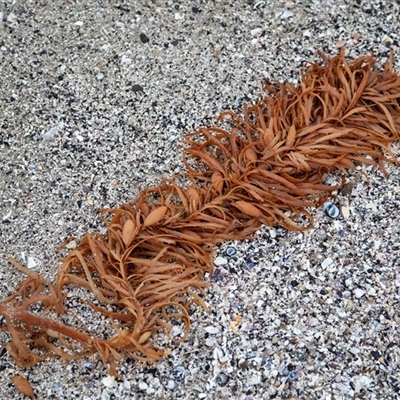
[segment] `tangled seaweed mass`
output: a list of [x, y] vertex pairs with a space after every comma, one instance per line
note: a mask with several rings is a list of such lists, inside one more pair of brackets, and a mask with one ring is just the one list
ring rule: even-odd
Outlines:
[[[230, 125], [229, 131], [218, 127], [200, 129], [184, 138], [187, 145], [184, 161], [190, 185], [184, 188], [174, 179], [162, 181], [157, 187], [144, 190], [137, 200], [115, 209], [102, 210], [107, 224], [107, 232], [86, 234], [75, 249], [64, 258], [55, 285], [11, 259], [11, 263], [28, 276], [14, 293], [0, 303], [0, 312], [6, 325], [2, 328], [10, 333], [11, 341], [4, 346], [20, 366], [27, 367], [54, 354], [69, 360], [98, 352], [114, 375], [119, 361], [124, 355], [139, 360], [155, 361], [169, 352], [154, 345], [154, 335], [161, 330], [171, 334], [172, 325], [178, 321], [185, 326], [184, 341], [190, 328], [189, 307], [194, 303], [207, 309], [203, 297], [207, 286], [206, 275], [213, 272], [212, 254], [214, 245], [225, 240], [250, 238], [261, 224], [302, 231], [313, 228], [313, 219], [307, 208], [320, 206], [332, 192], [342, 187], [323, 184], [325, 175], [334, 170], [354, 169], [356, 164], [365, 163], [380, 167], [385, 174], [384, 162], [398, 163], [389, 145], [400, 138], [400, 76], [392, 70], [392, 56], [382, 72], [374, 66], [375, 60], [369, 55], [348, 63], [343, 51], [331, 59], [320, 53], [325, 65], [312, 64], [303, 74], [301, 85], [281, 84], [278, 90], [268, 87], [269, 95], [251, 107], [245, 107], [243, 117], [228, 111], [221, 114], [217, 120]], [[76, 285], [90, 292], [97, 300], [86, 303], [110, 321], [115, 333], [109, 338], [98, 338], [95, 332], [75, 328], [53, 317], [71, 312], [65, 304], [69, 285]]]

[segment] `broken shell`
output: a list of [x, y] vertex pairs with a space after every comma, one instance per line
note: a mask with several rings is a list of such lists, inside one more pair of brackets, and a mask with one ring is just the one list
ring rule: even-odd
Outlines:
[[345, 219], [349, 218], [350, 212], [349, 208], [345, 206], [341, 206], [341, 212], [343, 216]]
[[172, 372], [172, 374], [174, 378], [179, 380], [183, 380], [186, 374], [186, 371], [184, 367], [182, 366], [176, 366]]
[[235, 257], [235, 256], [237, 252], [235, 247], [231, 246], [230, 246], [226, 249], [225, 254], [230, 257]]
[[222, 386], [226, 385], [229, 380], [229, 377], [225, 374], [222, 372], [216, 376], [215, 380], [218, 385]]
[[291, 381], [297, 380], [298, 376], [299, 376], [298, 371], [294, 370], [292, 371], [290, 371], [288, 375], [288, 380]]
[[340, 215], [340, 211], [338, 207], [333, 203], [329, 202], [325, 202], [323, 206], [323, 211], [324, 209], [325, 214], [331, 218], [336, 218]]

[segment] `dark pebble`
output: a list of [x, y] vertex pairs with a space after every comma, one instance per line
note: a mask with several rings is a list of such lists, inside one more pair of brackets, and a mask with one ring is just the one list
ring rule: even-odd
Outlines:
[[254, 268], [255, 264], [252, 260], [247, 260], [245, 264], [247, 269], [250, 270]]
[[144, 92], [144, 88], [141, 85], [135, 84], [132, 87], [132, 91], [136, 93], [137, 92]]
[[381, 356], [380, 352], [378, 351], [371, 351], [371, 356], [376, 360], [378, 360]]
[[147, 43], [149, 42], [149, 38], [143, 33], [140, 34], [140, 39], [142, 43]]

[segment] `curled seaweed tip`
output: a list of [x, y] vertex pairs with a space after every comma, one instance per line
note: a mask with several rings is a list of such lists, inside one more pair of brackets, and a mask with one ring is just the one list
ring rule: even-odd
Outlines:
[[[335, 170], [354, 169], [357, 164], [366, 163], [378, 167], [386, 174], [384, 162], [398, 163], [389, 145], [400, 138], [400, 77], [392, 68], [392, 56], [383, 71], [375, 67], [375, 60], [369, 55], [348, 63], [343, 50], [332, 59], [319, 52], [325, 65], [313, 64], [303, 73], [300, 85], [281, 84], [279, 88], [266, 87], [270, 94], [253, 106], [245, 107], [242, 116], [229, 111], [223, 112], [217, 120], [229, 128], [216, 127], [204, 128], [185, 136], [187, 146], [183, 159], [190, 185], [182, 188], [172, 179], [164, 180], [156, 187], [142, 191], [138, 199], [114, 209], [100, 210], [107, 225], [107, 233], [85, 234], [79, 245], [65, 257], [54, 284], [25, 268], [14, 259], [9, 261], [27, 276], [14, 293], [0, 303], [0, 313], [6, 322], [2, 329], [9, 332], [11, 339], [5, 346], [19, 366], [28, 367], [52, 355], [68, 360], [98, 353], [114, 375], [119, 361], [125, 356], [144, 361], [156, 361], [170, 352], [153, 344], [155, 335], [159, 331], [169, 332], [172, 338], [181, 341], [187, 337], [190, 326], [189, 310], [192, 304], [208, 309], [203, 299], [209, 284], [205, 279], [213, 270], [212, 254], [214, 245], [226, 240], [251, 238], [260, 225], [280, 226], [290, 230], [303, 231], [313, 228], [313, 219], [308, 209], [322, 205], [328, 197], [345, 183], [334, 186], [324, 184], [325, 175]], [[99, 337], [85, 327], [76, 328], [57, 320], [54, 316], [71, 312], [65, 301], [70, 284], [80, 287], [92, 295], [93, 300], [83, 302], [110, 322], [113, 333], [110, 337]], [[182, 336], [176, 339], [171, 333], [174, 321], [184, 326]], [[29, 309], [38, 304], [42, 311], [38, 314]]]

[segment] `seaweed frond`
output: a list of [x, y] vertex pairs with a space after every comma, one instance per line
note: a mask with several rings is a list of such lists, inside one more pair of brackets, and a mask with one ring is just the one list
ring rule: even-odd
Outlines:
[[[331, 59], [320, 53], [325, 65], [313, 64], [302, 73], [302, 82], [298, 86], [283, 84], [253, 106], [245, 107], [242, 116], [226, 110], [217, 119], [223, 127], [202, 128], [184, 138], [187, 146], [184, 156], [187, 177], [191, 183], [188, 187], [181, 187], [172, 179], [162, 181], [158, 186], [143, 191], [138, 199], [114, 209], [100, 210], [107, 218], [107, 232], [86, 234], [77, 248], [67, 255], [54, 285], [11, 259], [11, 263], [28, 276], [14, 293], [0, 303], [0, 313], [5, 319], [5, 328], [11, 335], [11, 342], [4, 345], [20, 366], [30, 366], [51, 355], [57, 355], [66, 360], [99, 353], [114, 375], [118, 362], [125, 355], [139, 360], [156, 361], [169, 352], [154, 345], [152, 338], [158, 331], [171, 332], [174, 321], [179, 321], [185, 329], [178, 342], [187, 338], [190, 327], [189, 309], [192, 303], [208, 309], [203, 297], [209, 284], [205, 278], [213, 272], [212, 254], [214, 245], [226, 240], [251, 238], [260, 225], [279, 226], [292, 230], [302, 231], [313, 228], [313, 219], [308, 208], [319, 206], [345, 182], [335, 186], [324, 185], [325, 175], [335, 170], [354, 169], [357, 164], [365, 163], [377, 166], [386, 174], [384, 162], [398, 164], [389, 144], [399, 139], [400, 125], [400, 76], [392, 70], [392, 57], [383, 71], [375, 67], [375, 60], [369, 55], [349, 63], [342, 52]], [[116, 334], [109, 338], [99, 337], [99, 333], [79, 330], [54, 319], [53, 315], [68, 312], [65, 300], [70, 285], [79, 286], [93, 295], [96, 301], [86, 303], [109, 320]], [[39, 304], [43, 310], [39, 316], [28, 308]]]

